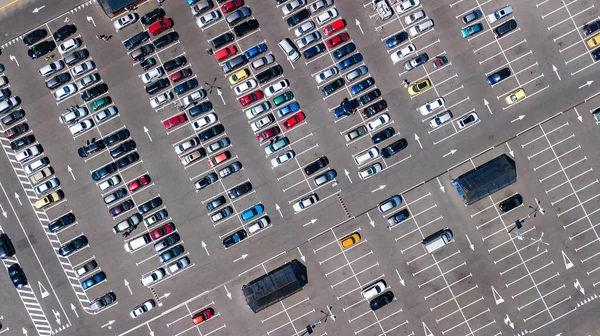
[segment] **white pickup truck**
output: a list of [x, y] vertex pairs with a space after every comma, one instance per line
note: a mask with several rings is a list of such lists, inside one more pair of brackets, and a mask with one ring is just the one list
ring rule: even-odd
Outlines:
[[512, 13], [513, 11], [512, 7], [509, 5], [506, 6], [486, 16], [487, 21], [491, 24]]
[[374, 7], [377, 11], [381, 19], [384, 21], [392, 17], [393, 13], [391, 8], [387, 2], [386, 0], [373, 0], [373, 5]]

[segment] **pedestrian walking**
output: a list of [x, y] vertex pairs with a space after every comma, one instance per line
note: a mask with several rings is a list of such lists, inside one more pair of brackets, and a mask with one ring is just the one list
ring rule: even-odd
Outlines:
[[409, 83], [410, 84], [407, 79], [404, 79], [403, 82], [403, 86], [406, 88], [408, 88]]

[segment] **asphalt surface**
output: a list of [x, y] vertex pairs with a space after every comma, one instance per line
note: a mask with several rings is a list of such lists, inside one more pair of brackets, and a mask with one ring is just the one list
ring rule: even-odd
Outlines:
[[[460, 36], [463, 15], [478, 8], [487, 16], [501, 5], [481, 1], [425, 2], [411, 13], [423, 10], [435, 23], [434, 28], [389, 50], [384, 40], [408, 27], [404, 13], [382, 22], [370, 3], [335, 1], [335, 7], [347, 22], [346, 30], [370, 72], [325, 98], [313, 76], [335, 64], [330, 49], [309, 61], [303, 59], [291, 64], [276, 45], [285, 36], [295, 40], [280, 9], [269, 2], [246, 1], [261, 28], [232, 43], [240, 53], [263, 42], [284, 70], [283, 75], [257, 87], [263, 90], [287, 78], [294, 98], [307, 118], [279, 136], [288, 138], [296, 157], [275, 169], [258, 142], [227, 76], [208, 52], [209, 40], [231, 29], [223, 19], [200, 30], [185, 1], [167, 0], [163, 6], [180, 38], [153, 55], [159, 66], [180, 54], [212, 104], [230, 144], [231, 158], [211, 169], [207, 157], [183, 167], [173, 147], [199, 134], [190, 123], [199, 120], [179, 108], [186, 93], [154, 110], [140, 77], [145, 72], [127, 53], [120, 42], [146, 29], [138, 22], [118, 32], [94, 2], [71, 9], [72, 3], [17, 3], [2, 11], [2, 61], [12, 94], [20, 97], [30, 131], [43, 147], [66, 198], [38, 212], [29, 206], [38, 198], [9, 145], [10, 140], [0, 138], [6, 155], [0, 155], [0, 228], [9, 235], [18, 253], [4, 263], [8, 266], [17, 261], [25, 269], [30, 285], [16, 292], [6, 276], [1, 277], [3, 301], [15, 304], [0, 307], [0, 333], [49, 335], [303, 335], [307, 325], [314, 324], [317, 335], [594, 335], [599, 327], [591, 314], [595, 308], [598, 262], [598, 203], [597, 125], [590, 112], [600, 106], [594, 81], [598, 73], [580, 27], [598, 16], [592, 4], [553, 1], [511, 3], [518, 29], [497, 40], [484, 18], [484, 31], [465, 39]], [[27, 48], [18, 37], [39, 26], [51, 32], [72, 22], [119, 114], [74, 137], [58, 119], [68, 106], [89, 106], [77, 94], [57, 103], [37, 70], [48, 62], [27, 57]], [[115, 190], [101, 192], [89, 173], [115, 160], [105, 151], [81, 159], [76, 152], [87, 140], [99, 139], [126, 127], [136, 144], [139, 160], [116, 173], [126, 184], [147, 173], [152, 183], [125, 196], [137, 206], [159, 195], [170, 217], [148, 228], [141, 223], [128, 238], [112, 232], [112, 226], [134, 214], [135, 209], [113, 219], [101, 198]], [[293, 258], [308, 266], [309, 284], [300, 292], [256, 314], [245, 307], [241, 286]], [[517, 161], [518, 182], [466, 208], [449, 181], [503, 153]], [[130, 254], [122, 244], [172, 221], [191, 265], [146, 288], [139, 281], [144, 274], [162, 266], [152, 243]], [[353, 157], [373, 146], [370, 138], [384, 126], [348, 143], [344, 135], [387, 114], [396, 135], [377, 146], [380, 148], [405, 137], [409, 147], [388, 159], [378, 158], [358, 166]], [[359, 112], [336, 120], [331, 111], [345, 98], [353, 99], [377, 87], [389, 106], [374, 118], [366, 119]], [[248, 230], [249, 223], [239, 216], [246, 209], [261, 202], [271, 225], [225, 250], [222, 240], [238, 230]], [[394, 302], [373, 312], [359, 290], [381, 278], [395, 295]], [[453, 120], [434, 129], [428, 125], [434, 114], [423, 116], [415, 109], [437, 97], [443, 97]], [[408, 73], [389, 55], [412, 42], [418, 48], [414, 56], [426, 52], [431, 60]], [[411, 216], [407, 221], [389, 228], [387, 218], [397, 211], [382, 214], [376, 208], [379, 202], [397, 193]], [[318, 187], [302, 168], [322, 156], [328, 156], [328, 169], [336, 169], [337, 179]], [[420, 242], [430, 234], [448, 226], [454, 233], [454, 242], [432, 255], [426, 253]], [[197, 192], [193, 182], [238, 160], [244, 168]], [[234, 214], [216, 224], [204, 204], [223, 194]], [[55, 250], [83, 233], [89, 239], [89, 246], [67, 257], [58, 257]], [[78, 222], [55, 235], [46, 229], [48, 222], [72, 210]], [[118, 302], [95, 315], [88, 302], [112, 290]], [[428, 77], [433, 87], [410, 98], [401, 81], [413, 83]], [[497, 204], [519, 192], [525, 204], [500, 214]], [[135, 320], [128, 315], [140, 303], [152, 298], [159, 305]], [[491, 87], [484, 77], [506, 66], [513, 75]], [[240, 198], [229, 200], [227, 190], [249, 181], [254, 190]], [[79, 282], [102, 270], [108, 278], [85, 292]], [[291, 206], [315, 192], [320, 202], [297, 214]], [[192, 315], [211, 306], [216, 316], [195, 327], [190, 320]], [[187, 113], [188, 122], [166, 130], [161, 122], [181, 113]], [[100, 267], [81, 278], [73, 271], [93, 258]], [[352, 85], [370, 76], [376, 81], [373, 87], [353, 95]], [[519, 87], [528, 97], [508, 106], [503, 99]], [[357, 231], [362, 239], [344, 250], [338, 240]], [[358, 172], [378, 162], [384, 170], [363, 180]], [[457, 119], [475, 112], [479, 120], [461, 129]], [[430, 61], [444, 55], [450, 62], [436, 71]], [[136, 9], [140, 16], [154, 8], [153, 0]], [[513, 229], [517, 219], [524, 227]]]

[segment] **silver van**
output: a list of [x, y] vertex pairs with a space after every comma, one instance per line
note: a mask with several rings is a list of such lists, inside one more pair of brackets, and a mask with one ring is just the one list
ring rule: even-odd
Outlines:
[[453, 241], [453, 234], [451, 230], [447, 228], [438, 231], [434, 233], [423, 239], [422, 243], [428, 253], [433, 253]]
[[150, 234], [143, 234], [143, 235], [133, 239], [128, 242], [124, 245], [125, 250], [129, 252], [132, 252], [146, 245], [151, 241], [149, 235]]
[[289, 60], [293, 62], [297, 61], [300, 57], [300, 55], [296, 47], [293, 43], [289, 38], [285, 38], [280, 41], [278, 45], [279, 45], [280, 49], [285, 53]]

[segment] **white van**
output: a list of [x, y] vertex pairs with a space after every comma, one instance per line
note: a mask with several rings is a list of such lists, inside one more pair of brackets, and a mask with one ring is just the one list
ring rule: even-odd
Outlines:
[[430, 19], [412, 27], [409, 29], [409, 33], [411, 37], [414, 37], [425, 31], [430, 29], [433, 28], [434, 24], [433, 20]]
[[27, 175], [30, 175], [40, 169], [48, 165], [50, 160], [46, 157], [45, 157], [38, 160], [32, 162], [28, 165], [24, 167], [24, 170]]
[[147, 235], [147, 233], [135, 238], [131, 240], [124, 245], [125, 250], [129, 252], [132, 252], [143, 247], [148, 244], [151, 240], [148, 233]]
[[289, 38], [285, 38], [280, 41], [278, 45], [279, 45], [280, 49], [285, 53], [289, 60], [293, 62], [297, 61], [300, 57], [300, 55], [296, 47], [293, 43]]
[[447, 228], [438, 231], [434, 233], [423, 239], [422, 243], [428, 253], [433, 253], [453, 241], [453, 234], [451, 230]]
[[373, 145], [373, 147], [359, 154], [354, 158], [357, 165], [361, 165], [375, 158], [379, 155], [379, 151], [377, 147]]

